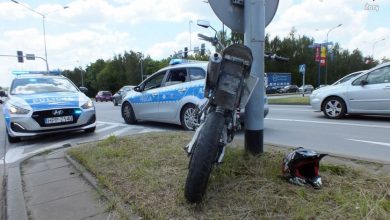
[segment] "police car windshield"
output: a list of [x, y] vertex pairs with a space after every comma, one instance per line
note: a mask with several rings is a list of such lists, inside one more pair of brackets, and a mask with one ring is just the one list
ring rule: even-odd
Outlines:
[[13, 81], [11, 88], [11, 94], [16, 95], [39, 94], [39, 93], [62, 92], [78, 92], [77, 88], [66, 78], [18, 78]]

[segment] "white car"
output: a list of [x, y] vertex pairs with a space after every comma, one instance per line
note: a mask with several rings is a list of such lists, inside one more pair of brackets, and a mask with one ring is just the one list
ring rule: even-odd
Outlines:
[[[169, 123], [181, 125], [185, 130], [192, 130], [197, 119], [196, 110], [205, 100], [204, 95], [205, 77], [206, 75], [208, 62], [193, 62], [174, 60], [173, 64], [158, 71], [132, 90], [123, 98], [121, 111], [125, 122], [129, 124], [135, 123], [139, 120], [153, 121]], [[267, 96], [264, 96], [264, 115], [266, 116], [268, 112]]]
[[79, 130], [83, 130], [88, 133], [95, 131], [96, 122], [95, 108], [92, 101], [71, 82], [70, 80], [63, 76], [57, 76], [42, 74], [29, 74], [19, 76], [14, 79], [9, 90], [8, 98], [3, 107], [7, 135], [10, 143], [19, 142], [21, 137], [29, 137], [60, 132], [65, 132]]
[[380, 114], [390, 114], [390, 62], [388, 62], [377, 66], [369, 70], [350, 74], [330, 86], [327, 86], [313, 91], [310, 97], [310, 105], [317, 111], [322, 111], [327, 118], [333, 119], [337, 119], [341, 118], [347, 114]]

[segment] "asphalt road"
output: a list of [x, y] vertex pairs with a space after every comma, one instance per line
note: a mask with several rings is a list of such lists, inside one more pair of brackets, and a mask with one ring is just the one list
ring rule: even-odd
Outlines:
[[[315, 112], [308, 106], [278, 105], [271, 105], [269, 114], [265, 120], [264, 139], [266, 143], [291, 147], [304, 147], [333, 154], [349, 157], [362, 158], [367, 160], [384, 162], [390, 164], [390, 117], [358, 116], [353, 116], [338, 120], [331, 120], [324, 118], [322, 113]], [[19, 159], [32, 154], [43, 149], [49, 149], [69, 144], [72, 145], [102, 139], [112, 135], [119, 136], [154, 131], [181, 130], [181, 126], [147, 122], [141, 122], [136, 125], [128, 125], [124, 123], [120, 113], [120, 106], [115, 106], [110, 102], [96, 103], [97, 115], [97, 128], [95, 134], [86, 134], [82, 132], [78, 132], [54, 135], [32, 139], [28, 139], [16, 144], [8, 144], [8, 152], [6, 157], [7, 163], [11, 163]], [[235, 139], [243, 139], [243, 132], [240, 132]], [[0, 136], [0, 141], [5, 139], [5, 132], [3, 131]], [[0, 130], [4, 128], [4, 123], [0, 123]], [[0, 149], [0, 154], [5, 150]], [[0, 160], [0, 165], [3, 164]]]
[[313, 112], [310, 106], [276, 105], [271, 105], [269, 114], [265, 120], [264, 141], [269, 143], [297, 147], [304, 147], [333, 154], [350, 157], [362, 158], [374, 161], [381, 161], [390, 164], [390, 117], [366, 116], [351, 116], [338, 120], [331, 120], [324, 117], [322, 113], [317, 112]]
[[[269, 114], [265, 120], [264, 141], [267, 143], [292, 147], [303, 147], [338, 155], [349, 157], [362, 158], [367, 160], [384, 162], [390, 164], [390, 117], [366, 116], [349, 116], [340, 120], [331, 120], [324, 117], [322, 113], [314, 112], [310, 106], [288, 105], [271, 105]], [[112, 122], [125, 125], [120, 114], [120, 106], [113, 106], [112, 103], [96, 103], [98, 121], [107, 122]], [[142, 122], [135, 126], [143, 126], [154, 129], [159, 129], [180, 130], [180, 126], [146, 122]], [[240, 132], [236, 138], [243, 139], [243, 132]]]

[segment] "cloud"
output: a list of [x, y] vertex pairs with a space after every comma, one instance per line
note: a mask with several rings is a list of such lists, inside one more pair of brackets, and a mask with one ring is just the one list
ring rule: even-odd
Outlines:
[[[377, 15], [370, 11], [364, 10], [365, 0], [358, 1], [354, 0], [305, 0], [298, 3], [293, 3], [289, 0], [285, 5], [280, 3], [285, 10], [279, 11], [277, 16], [269, 26], [266, 31], [273, 36], [287, 36], [293, 27], [295, 27], [298, 35], [305, 35], [313, 38], [317, 43], [325, 42], [328, 36], [328, 40], [334, 42], [339, 42], [342, 48], [352, 50], [358, 48], [363, 51], [363, 55], [371, 55], [371, 48], [362, 43], [363, 41], [372, 42], [389, 35], [390, 29], [386, 27], [376, 28], [371, 27], [369, 22]], [[390, 57], [389, 53], [379, 47], [375, 50], [376, 58], [385, 56]], [[339, 24], [343, 25], [329, 32], [331, 28], [335, 27]], [[379, 6], [384, 6], [381, 1]]]
[[[200, 19], [209, 20], [211, 24], [219, 30], [221, 23], [212, 11], [209, 5], [200, 0], [102, 0], [76, 0], [68, 2], [69, 9], [63, 10], [64, 5], [47, 1], [43, 3], [34, 1], [34, 10], [47, 14], [46, 19], [46, 34], [49, 64], [51, 68], [73, 69], [76, 65], [84, 67], [97, 59], [108, 59], [119, 53], [130, 50], [143, 52], [155, 59], [164, 58], [189, 45], [189, 20], [193, 20], [191, 39], [192, 48], [201, 44], [196, 35], [198, 31], [208, 35], [213, 35], [212, 30], [203, 29], [196, 26], [196, 20]], [[277, 14], [265, 31], [273, 36], [286, 37], [294, 26], [297, 30], [297, 34], [312, 37], [318, 42], [324, 42], [328, 31], [342, 22], [342, 27], [332, 30], [328, 36], [330, 41], [339, 42], [343, 48], [351, 50], [358, 48], [362, 50], [365, 55], [371, 55], [373, 42], [386, 37], [387, 41], [377, 42], [375, 49], [375, 57], [380, 58], [384, 56], [390, 57], [388, 50], [390, 43], [390, 30], [385, 21], [372, 23], [383, 18], [390, 3], [380, 0], [374, 1], [381, 6], [379, 12], [371, 12], [364, 9], [364, 5], [372, 0], [280, 0]], [[16, 54], [16, 50], [21, 50], [44, 57], [44, 51], [42, 27], [37, 15], [19, 5], [9, 1], [0, 3], [0, 54]], [[41, 69], [45, 67], [44, 63], [40, 61], [28, 61], [22, 64], [17, 63], [15, 58], [3, 58], [0, 67], [0, 72], [8, 74], [12, 69]], [[6, 85], [10, 84], [10, 79], [1, 78], [0, 85]], [[210, 44], [206, 44], [206, 48], [211, 48]]]

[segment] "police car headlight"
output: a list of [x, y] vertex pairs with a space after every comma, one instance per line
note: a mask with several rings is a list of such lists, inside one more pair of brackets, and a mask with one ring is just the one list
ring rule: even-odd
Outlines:
[[84, 109], [89, 109], [94, 107], [93, 102], [90, 100], [89, 100], [80, 107]]
[[30, 110], [15, 106], [11, 105], [10, 104], [9, 108], [8, 108], [11, 114], [27, 114], [31, 111]]

